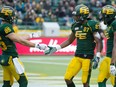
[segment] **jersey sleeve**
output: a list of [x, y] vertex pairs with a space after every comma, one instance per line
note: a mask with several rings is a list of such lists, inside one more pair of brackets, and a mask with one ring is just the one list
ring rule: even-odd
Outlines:
[[2, 31], [2, 34], [5, 36], [13, 32], [14, 32], [13, 27], [9, 25], [8, 25], [4, 26], [4, 27]]
[[92, 32], [98, 32], [99, 30], [99, 22], [98, 22], [91, 20], [88, 25], [90, 26], [88, 27], [90, 27]]
[[71, 27], [71, 30], [74, 34], [75, 30], [75, 27], [76, 23], [74, 22]]

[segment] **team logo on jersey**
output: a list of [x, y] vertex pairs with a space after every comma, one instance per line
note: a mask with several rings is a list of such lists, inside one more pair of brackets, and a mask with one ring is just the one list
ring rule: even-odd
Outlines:
[[79, 27], [75, 27], [75, 30], [79, 30]]

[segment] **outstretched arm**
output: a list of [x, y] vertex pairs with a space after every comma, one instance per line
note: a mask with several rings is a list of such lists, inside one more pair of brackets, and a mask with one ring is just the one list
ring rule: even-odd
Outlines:
[[6, 37], [15, 42], [17, 42], [23, 45], [30, 47], [35, 47], [40, 49], [41, 50], [45, 50], [47, 47], [47, 45], [45, 44], [33, 43], [26, 39], [22, 36], [20, 36], [14, 33], [11, 33], [6, 36]]
[[72, 32], [68, 38], [68, 39], [64, 41], [64, 42], [60, 44], [61, 48], [67, 47], [69, 45], [75, 40], [75, 36], [73, 32]]
[[56, 47], [48, 46], [49, 49], [45, 50], [45, 55], [50, 55], [60, 49], [66, 47], [72, 43], [75, 39], [75, 36], [73, 32], [72, 32], [69, 37], [69, 38], [59, 45], [55, 46]]

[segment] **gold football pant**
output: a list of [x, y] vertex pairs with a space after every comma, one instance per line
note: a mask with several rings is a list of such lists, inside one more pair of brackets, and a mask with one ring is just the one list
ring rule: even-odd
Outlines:
[[[3, 87], [11, 87], [13, 85], [14, 79], [15, 78], [19, 84], [20, 87], [27, 87], [27, 82], [28, 84], [27, 77], [24, 72], [22, 75], [21, 73], [21, 75], [16, 72], [16, 69], [13, 63], [13, 61], [10, 61], [10, 65], [6, 66], [2, 66], [3, 70], [3, 80], [4, 82]], [[22, 66], [22, 63], [19, 58], [18, 60], [21, 64]], [[8, 84], [8, 82], [9, 82], [9, 83]]]
[[64, 79], [71, 80], [77, 73], [78, 75], [78, 73], [82, 68], [82, 83], [89, 83], [90, 78], [91, 74], [91, 59], [87, 59], [78, 57], [73, 57], [68, 66], [65, 74]]
[[116, 85], [116, 76], [112, 76], [110, 73], [110, 66], [111, 58], [107, 57], [105, 57], [101, 63], [100, 65], [98, 79], [98, 83], [102, 82], [106, 79], [109, 79], [110, 77], [110, 80], [113, 86]]

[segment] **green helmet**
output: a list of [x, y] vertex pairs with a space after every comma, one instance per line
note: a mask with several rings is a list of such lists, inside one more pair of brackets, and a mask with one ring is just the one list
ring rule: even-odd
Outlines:
[[115, 7], [114, 7], [110, 5], [107, 5], [103, 7], [102, 8], [101, 10], [102, 18], [105, 24], [108, 24], [110, 22], [111, 24], [111, 21], [115, 19], [116, 14], [116, 10]]
[[1, 9], [0, 14], [0, 18], [2, 18], [2, 20], [7, 22], [11, 24], [13, 23], [14, 17], [15, 16], [14, 13], [14, 9], [12, 7], [8, 6], [5, 6]]
[[74, 11], [71, 13], [76, 17], [78, 17], [76, 21], [79, 22], [84, 20], [88, 18], [89, 14], [89, 8], [85, 5], [81, 4], [76, 6]]

